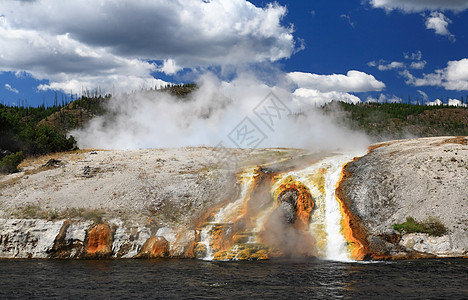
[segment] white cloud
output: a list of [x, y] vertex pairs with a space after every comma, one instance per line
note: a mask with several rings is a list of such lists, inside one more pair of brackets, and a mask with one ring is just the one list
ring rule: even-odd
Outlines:
[[417, 78], [408, 71], [401, 72], [401, 74], [407, 78], [406, 83], [415, 86], [439, 86], [443, 87], [448, 90], [456, 90], [460, 91], [464, 90], [468, 90], [468, 58], [465, 58], [458, 61], [449, 61], [446, 68], [437, 70], [433, 73], [428, 74], [424, 74], [422, 78]]
[[415, 61], [411, 62], [409, 66], [408, 66], [403, 62], [394, 61], [389, 63], [384, 60], [379, 60], [381, 61], [372, 61], [368, 63], [368, 66], [375, 67], [377, 67], [379, 71], [384, 71], [400, 69], [407, 69], [408, 67], [414, 69], [423, 69], [427, 63], [426, 61]]
[[2, 52], [0, 59], [0, 71], [25, 71], [38, 79], [46, 79], [52, 82], [40, 88], [95, 87], [99, 84], [102, 88], [116, 86], [134, 89], [152, 84], [154, 80], [151, 74], [159, 67], [147, 61], [163, 62], [158, 69], [172, 75], [182, 68], [193, 68], [245, 64], [274, 61], [290, 57], [297, 50], [294, 39], [292, 26], [282, 26], [281, 21], [286, 13], [286, 8], [277, 4], [271, 4], [262, 9], [245, 0], [220, 0], [207, 2], [187, 0], [172, 1], [156, 0], [126, 1], [122, 0], [26, 1], [0, 1], [0, 11], [4, 13], [0, 23], [0, 48]]
[[449, 61], [447, 67], [444, 71], [444, 87], [451, 90], [468, 90], [468, 57], [458, 61]]
[[168, 75], [172, 75], [176, 73], [182, 69], [182, 67], [178, 66], [173, 59], [166, 59], [165, 61], [164, 59], [163, 65], [158, 67], [157, 70], [164, 73]]
[[9, 84], [6, 84], [4, 85], [5, 89], [9, 91], [17, 94], [19, 93], [18, 89], [14, 88]]
[[418, 69], [418, 70], [422, 69], [426, 66], [427, 62], [425, 61], [413, 61], [412, 63], [411, 61], [410, 68], [414, 69]]
[[360, 98], [354, 95], [348, 93], [335, 91], [323, 92], [319, 91], [319, 90], [303, 88], [300, 88], [295, 90], [293, 94], [295, 101], [301, 105], [308, 106], [306, 105], [318, 107], [335, 100], [336, 101], [340, 101], [348, 103], [357, 103], [361, 102]]
[[377, 66], [377, 68], [381, 71], [383, 71], [395, 69], [400, 69], [405, 67], [404, 63], [395, 61], [394, 62], [388, 63], [379, 63]]
[[425, 24], [427, 29], [433, 29], [437, 35], [447, 36], [450, 40], [454, 42], [455, 41], [455, 37], [448, 29], [448, 25], [453, 22], [442, 13], [440, 12], [431, 12], [431, 13], [427, 18]]
[[468, 9], [468, 0], [369, 0], [371, 5], [376, 8], [382, 8], [389, 12], [395, 10], [399, 10], [408, 13], [413, 13], [431, 11], [431, 14], [427, 17], [425, 22], [426, 28], [435, 30], [435, 33], [440, 35], [447, 36], [451, 41], [455, 42], [455, 36], [450, 33], [447, 27], [452, 21], [439, 11], [449, 11], [460, 12]]
[[425, 94], [425, 92], [421, 90], [417, 90], [418, 93], [422, 96], [424, 101], [428, 100], [428, 96], [426, 92]]
[[417, 12], [437, 10], [443, 10], [462, 11], [468, 8], [468, 0], [370, 0], [371, 5], [376, 8], [382, 8], [388, 11], [397, 10], [395, 9], [401, 10], [405, 12]]
[[102, 48], [91, 47], [73, 39], [68, 34], [55, 36], [46, 33], [39, 35], [34, 30], [21, 30], [0, 26], [0, 47], [2, 51], [0, 58], [0, 70], [14, 73], [25, 71], [37, 79], [41, 80], [45, 79], [50, 81], [50, 84], [40, 85], [39, 90], [54, 89], [71, 90], [78, 91], [83, 88], [94, 88], [98, 86], [109, 92], [114, 85], [117, 91], [125, 91], [137, 89], [144, 87], [153, 87], [155, 79], [149, 74], [156, 69], [154, 65], [142, 60], [116, 56]]
[[353, 92], [358, 92], [379, 91], [385, 88], [385, 84], [383, 82], [376, 80], [374, 76], [358, 71], [351, 70], [345, 75], [341, 74], [323, 75], [299, 72], [288, 73], [287, 76], [297, 87], [293, 94], [294, 101], [300, 105], [309, 106], [320, 106], [325, 104], [334, 100], [350, 103], [357, 103], [362, 102], [360, 98], [350, 93]]
[[[464, 104], [460, 102], [462, 101], [455, 99], [448, 99], [447, 104], [449, 106], [454, 106], [467, 107], [467, 104]], [[425, 105], [432, 106], [439, 106], [445, 104], [439, 99], [437, 99], [431, 102], [429, 102]]]
[[449, 99], [448, 101], [448, 105], [451, 106], [462, 106], [466, 107], [467, 106], [466, 104], [462, 104], [460, 100], [456, 99]]
[[422, 58], [422, 53], [419, 49], [417, 52], [411, 53], [405, 53], [403, 54], [405, 59], [411, 60], [415, 60], [420, 61]]
[[344, 20], [353, 28], [355, 27], [356, 23], [351, 19], [350, 15], [345, 14], [341, 14], [343, 15], [340, 15], [340, 18]]
[[85, 0], [71, 1], [49, 0], [49, 6], [37, 1], [27, 5], [3, 4], [5, 11], [13, 10], [13, 14], [7, 14], [5, 18], [14, 28], [32, 29], [57, 35], [69, 33], [72, 38], [90, 46], [105, 47], [117, 55], [157, 60], [174, 59], [179, 66], [205, 65], [248, 62], [274, 61], [289, 57], [294, 51], [293, 28], [281, 26], [280, 21], [286, 13], [286, 8], [273, 3], [262, 9], [244, 0], [221, 0], [208, 2], [185, 0], [166, 1], [162, 0], [145, 0], [135, 1], [113, 0]]
[[381, 71], [394, 70], [400, 70], [399, 73], [405, 77], [408, 77], [409, 72], [408, 69], [415, 69], [419, 70], [424, 69], [427, 63], [425, 60], [422, 60], [422, 51], [418, 51], [414, 53], [404, 53], [403, 55], [406, 60], [412, 61], [408, 65], [408, 62], [404, 62], [394, 61], [390, 63], [383, 59], [376, 61], [370, 61], [367, 66], [376, 67]]
[[380, 94], [378, 98], [376, 98], [371, 96], [367, 97], [366, 102], [373, 103], [400, 103], [401, 101], [402, 100], [394, 95], [390, 95]]
[[429, 102], [425, 105], [429, 106], [438, 106], [443, 105], [443, 103], [440, 99], [436, 99], [436, 100]]
[[316, 90], [320, 92], [356, 92], [379, 91], [385, 88], [385, 84], [383, 82], [379, 81], [373, 76], [359, 71], [351, 70], [345, 75], [341, 74], [321, 75], [309, 73], [297, 72], [288, 73], [288, 76], [298, 87], [312, 90]]

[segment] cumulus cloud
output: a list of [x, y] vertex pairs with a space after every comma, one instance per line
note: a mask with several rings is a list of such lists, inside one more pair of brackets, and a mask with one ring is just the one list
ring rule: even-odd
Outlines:
[[369, 66], [376, 67], [381, 71], [391, 70], [396, 69], [400, 69], [405, 67], [404, 63], [395, 61], [389, 63], [384, 60], [380, 60], [379, 62], [373, 61], [368, 63]]
[[468, 58], [465, 58], [458, 61], [449, 61], [446, 68], [436, 70], [432, 73], [428, 74], [424, 74], [422, 78], [418, 78], [413, 75], [408, 71], [400, 73], [407, 78], [406, 83], [415, 86], [438, 86], [443, 87], [448, 90], [458, 90], [456, 91], [468, 90]]
[[411, 53], [405, 53], [403, 54], [405, 59], [411, 60], [415, 60], [420, 61], [422, 58], [422, 53], [419, 49], [417, 52]]
[[437, 99], [433, 101], [427, 103], [426, 105], [431, 106], [438, 106], [443, 105], [443, 102], [439, 99]]
[[411, 61], [410, 68], [412, 69], [416, 69], [421, 70], [419, 69], [424, 69], [425, 65], [426, 67], [427, 62], [425, 61], [413, 61], [412, 63]]
[[385, 84], [377, 80], [374, 76], [358, 71], [351, 70], [345, 75], [341, 74], [323, 75], [299, 72], [292, 72], [287, 74], [287, 78], [293, 83], [296, 88], [293, 94], [293, 98], [296, 103], [307, 106], [319, 107], [334, 100], [350, 103], [359, 103], [362, 99], [350, 93], [355, 92], [379, 91], [385, 88]]
[[370, 0], [371, 5], [376, 8], [382, 8], [388, 11], [397, 10], [401, 10], [405, 12], [417, 12], [437, 10], [443, 10], [462, 11], [468, 8], [468, 0]]
[[439, 35], [446, 36], [452, 41], [455, 42], [455, 37], [448, 29], [448, 25], [453, 22], [442, 13], [440, 12], [431, 12], [431, 13], [427, 18], [425, 24], [427, 29], [431, 29], [435, 31], [435, 33]]
[[[467, 107], [467, 104], [462, 103], [460, 100], [456, 99], [448, 99], [447, 103], [445, 103], [449, 106], [454, 106]], [[436, 100], [429, 102], [425, 105], [432, 106], [439, 106], [445, 104], [440, 99], [436, 99]]]
[[[52, 82], [39, 88], [44, 89], [94, 87], [98, 84], [103, 88], [110, 88], [124, 83], [126, 88], [132, 89], [153, 84], [152, 73], [158, 70], [171, 75], [183, 68], [246, 64], [274, 61], [290, 57], [297, 49], [295, 45], [292, 26], [282, 26], [281, 21], [286, 13], [286, 8], [277, 4], [271, 4], [262, 9], [245, 0], [196, 1], [188, 0], [165, 1], [157, 0], [125, 1], [121, 0], [33, 1], [24, 2], [7, 0], [0, 2], [0, 11], [4, 13], [0, 26], [2, 56], [0, 56], [0, 71], [26, 71], [36, 78], [48, 80]], [[162, 65], [156, 65], [147, 61], [161, 61]]]
[[380, 94], [378, 98], [376, 97], [371, 96], [367, 97], [366, 102], [371, 103], [399, 103], [401, 102], [401, 98], [396, 97], [398, 96], [392, 95]]
[[127, 91], [144, 87], [153, 87], [158, 84], [150, 74], [156, 69], [153, 64], [141, 60], [116, 56], [102, 48], [94, 48], [73, 39], [67, 34], [54, 36], [46, 33], [39, 35], [33, 30], [21, 30], [8, 28], [0, 25], [0, 47], [2, 51], [0, 58], [0, 71], [18, 72], [25, 71], [38, 80], [50, 80], [50, 83], [41, 85], [37, 88], [43, 90], [52, 89], [68, 91], [72, 90], [77, 91], [83, 88], [93, 88], [99, 85], [104, 89], [109, 90], [114, 86], [120, 91]]
[[157, 71], [163, 72], [164, 73], [168, 75], [172, 75], [176, 73], [182, 69], [182, 67], [178, 66], [173, 59], [166, 59], [161, 66], [158, 66]]
[[383, 82], [379, 81], [372, 75], [363, 72], [352, 70], [345, 75], [341, 74], [322, 75], [300, 72], [292, 72], [287, 74], [290, 80], [296, 84], [300, 88], [312, 89], [321, 92], [356, 92], [379, 91], [385, 88], [385, 84]]
[[395, 10], [399, 10], [408, 13], [413, 13], [431, 11], [430, 15], [426, 17], [425, 24], [427, 29], [434, 30], [436, 34], [446, 36], [452, 41], [455, 42], [455, 36], [449, 32], [448, 25], [453, 22], [449, 19], [445, 15], [439, 11], [450, 11], [459, 12], [468, 9], [468, 0], [370, 0], [371, 5], [376, 8], [382, 8], [389, 12]]
[[323, 92], [313, 89], [299, 88], [294, 91], [293, 95], [296, 102], [302, 105], [307, 106], [319, 107], [332, 101], [340, 101], [348, 103], [353, 103], [355, 104], [361, 102], [360, 98], [356, 96], [349, 93], [335, 91]]
[[424, 69], [427, 63], [425, 60], [422, 60], [422, 51], [418, 51], [414, 53], [404, 53], [403, 55], [406, 60], [410, 60], [410, 62], [402, 62], [398, 61], [388, 62], [382, 58], [378, 61], [372, 61], [368, 63], [368, 66], [375, 67], [379, 70], [382, 71], [395, 70], [399, 70], [400, 74], [406, 77], [409, 72], [408, 69], [415, 69], [419, 70]]
[[19, 92], [19, 90], [15, 88], [14, 88], [9, 84], [5, 84], [4, 86], [6, 90], [7, 90], [14, 93], [18, 94]]

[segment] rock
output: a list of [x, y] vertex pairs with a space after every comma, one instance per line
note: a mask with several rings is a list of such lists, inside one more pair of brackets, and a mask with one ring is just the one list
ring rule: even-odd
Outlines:
[[56, 236], [52, 250], [49, 253], [49, 257], [54, 258], [78, 258], [84, 255], [87, 230], [91, 227], [91, 223], [89, 221], [81, 222], [73, 222], [66, 220], [63, 224], [58, 235]]
[[60, 167], [62, 163], [61, 160], [50, 158], [52, 159], [50, 159], [42, 166], [45, 167]]
[[286, 224], [294, 224], [296, 219], [296, 209], [292, 203], [288, 202], [281, 202], [281, 203], [276, 209], [280, 219]]
[[164, 258], [168, 256], [169, 254], [169, 243], [164, 237], [158, 236], [155, 237], [151, 237], [146, 241], [142, 247], [141, 252], [134, 258]]
[[463, 255], [463, 253], [454, 253], [452, 239], [450, 235], [446, 235], [439, 237], [429, 236], [428, 234], [418, 233], [414, 233], [410, 234], [407, 234], [403, 236], [399, 244], [414, 251], [430, 254], [432, 254], [443, 257], [450, 256]]
[[88, 232], [88, 235], [86, 240], [85, 253], [86, 258], [109, 258], [112, 254], [113, 233], [108, 223], [103, 224], [94, 224]]
[[112, 248], [113, 256], [117, 258], [131, 258], [136, 256], [140, 251], [143, 245], [152, 235], [152, 228], [131, 224], [124, 225], [123, 222], [114, 220], [114, 223], [116, 227]]
[[[398, 253], [400, 259], [404, 251], [407, 257], [419, 257], [420, 253], [433, 254], [439, 256], [466, 256], [468, 247], [468, 213], [466, 181], [468, 177], [468, 148], [465, 137], [439, 137], [393, 141], [374, 146], [368, 154], [347, 164], [343, 173], [344, 177], [338, 189], [340, 197], [353, 216], [354, 231], [358, 232], [360, 226], [365, 233], [362, 241], [366, 246], [368, 256], [376, 258], [392, 258], [393, 253]], [[388, 236], [394, 234], [393, 225], [405, 222], [407, 217], [412, 217], [418, 221], [423, 221], [435, 216], [448, 230], [448, 235], [439, 238], [419, 234], [405, 235], [400, 242], [388, 240]]]
[[[66, 163], [60, 168], [43, 168], [41, 159], [24, 166], [28, 173], [28, 179], [21, 173], [0, 177], [1, 188], [0, 211], [5, 218], [0, 220], [0, 258], [107, 258], [114, 257], [129, 258], [137, 256], [158, 257], [205, 257], [207, 250], [213, 250], [216, 256], [228, 259], [260, 259], [277, 256], [281, 253], [291, 256], [316, 256], [316, 242], [307, 231], [315, 201], [305, 187], [290, 181], [272, 198], [270, 189], [275, 173], [286, 168], [283, 163], [269, 166], [256, 174], [255, 193], [249, 196], [259, 201], [249, 201], [245, 207], [247, 216], [255, 216], [275, 200], [282, 222], [268, 222], [272, 235], [256, 235], [257, 242], [273, 245], [271, 249], [254, 246], [244, 228], [253, 221], [246, 217], [231, 222], [211, 224], [212, 249], [207, 249], [194, 229], [199, 227], [210, 209], [235, 198], [239, 194], [233, 174], [234, 170], [224, 169], [222, 164], [207, 164], [207, 158], [214, 157], [219, 150], [211, 148], [185, 148], [181, 149], [149, 149], [130, 151], [99, 151], [99, 155], [86, 152], [60, 154], [57, 159]], [[368, 154], [347, 165], [344, 178], [337, 191], [347, 208], [347, 220], [365, 243], [367, 258], [405, 258], [426, 255], [449, 256], [468, 256], [468, 223], [466, 178], [468, 178], [468, 146], [465, 139], [443, 137], [390, 142], [376, 147]], [[435, 215], [448, 229], [448, 235], [437, 238], [418, 234], [401, 236], [393, 230], [393, 224], [404, 222], [409, 215], [420, 221]], [[264, 161], [278, 159], [278, 150], [257, 149], [247, 152], [238, 151], [240, 167], [255, 164], [259, 156]], [[41, 219], [12, 219], [26, 207], [38, 207], [33, 218], [63, 217], [55, 222]], [[301, 151], [281, 150], [285, 155], [298, 156]], [[239, 249], [231, 252], [234, 240]], [[285, 165], [298, 166], [297, 161], [290, 162]], [[316, 183], [319, 190], [324, 188], [323, 184]]]
[[96, 168], [88, 166], [85, 166], [83, 169], [83, 173], [82, 177], [89, 178], [91, 178], [97, 174], [100, 170], [100, 168]]
[[0, 219], [0, 258], [47, 258], [54, 246], [54, 241], [59, 234], [63, 226], [63, 221], [51, 221], [32, 219]]
[[195, 258], [195, 253], [196, 239], [197, 235], [195, 230], [184, 230], [177, 235], [175, 243], [171, 244], [170, 251], [170, 257], [189, 258]]

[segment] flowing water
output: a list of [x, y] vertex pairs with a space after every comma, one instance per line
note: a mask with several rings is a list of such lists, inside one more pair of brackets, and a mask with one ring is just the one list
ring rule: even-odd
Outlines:
[[[240, 190], [237, 199], [217, 209], [200, 227], [200, 239], [196, 251], [200, 259], [138, 260], [0, 260], [0, 299], [224, 299], [325, 299], [334, 298], [353, 299], [468, 299], [468, 260], [454, 259], [378, 262], [352, 262], [350, 245], [343, 233], [343, 214], [339, 200], [335, 196], [335, 187], [340, 177], [342, 165], [353, 157], [338, 156], [324, 159], [303, 169], [273, 174], [259, 173], [252, 169], [246, 170], [239, 175]], [[293, 252], [290, 259], [277, 259], [292, 249], [282, 248], [283, 244], [302, 251]], [[295, 215], [288, 215], [292, 206], [291, 198], [294, 202]], [[272, 259], [262, 261], [236, 261], [244, 259]], [[280, 215], [279, 224], [275, 223], [274, 215]]]
[[344, 236], [343, 211], [335, 194], [336, 185], [340, 178], [343, 165], [356, 155], [337, 155], [316, 162], [304, 168], [281, 172], [265, 173], [254, 168], [245, 170], [238, 177], [240, 191], [237, 199], [221, 207], [211, 215], [200, 228], [200, 241], [195, 251], [198, 258], [210, 260], [263, 259], [282, 256], [306, 257], [310, 256], [339, 261], [351, 261], [352, 245]]
[[370, 263], [338, 262], [311, 259], [307, 260], [283, 260], [232, 262], [208, 262], [200, 260], [104, 260], [100, 261], [84, 260], [0, 260], [0, 299], [328, 299], [333, 298], [352, 299], [467, 299], [468, 295], [467, 275], [468, 271], [468, 260], [425, 260]]

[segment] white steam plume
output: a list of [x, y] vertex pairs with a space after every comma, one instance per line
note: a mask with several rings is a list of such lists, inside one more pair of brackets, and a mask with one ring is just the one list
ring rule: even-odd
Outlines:
[[[222, 81], [209, 74], [200, 78], [198, 89], [186, 98], [182, 99], [160, 92], [153, 91], [134, 93], [127, 96], [119, 96], [111, 98], [106, 115], [97, 117], [90, 121], [85, 128], [71, 132], [78, 142], [80, 148], [128, 149], [177, 147], [188, 146], [219, 146], [220, 142], [225, 147], [291, 147], [304, 148], [316, 151], [329, 150], [346, 150], [366, 147], [370, 143], [365, 135], [338, 126], [331, 117], [325, 116], [314, 107], [313, 103], [307, 103], [307, 99], [295, 96], [287, 85], [291, 83], [283, 76], [277, 86], [268, 86], [249, 74], [242, 74], [230, 82]], [[255, 138], [251, 139], [252, 143], [248, 145], [236, 139], [236, 129], [240, 129], [239, 125], [247, 116], [250, 127], [258, 131]], [[260, 115], [267, 102], [262, 102], [271, 92], [283, 109], [277, 118]], [[261, 119], [272, 122], [264, 123]]]

